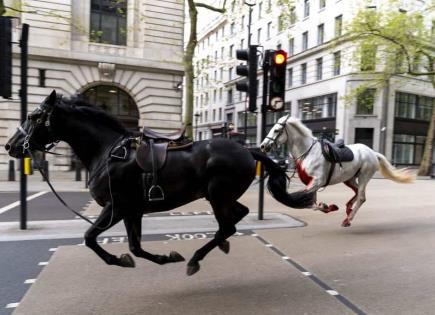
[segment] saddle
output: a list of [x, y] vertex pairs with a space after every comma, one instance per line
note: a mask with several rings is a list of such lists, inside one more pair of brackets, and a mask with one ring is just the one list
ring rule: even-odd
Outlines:
[[180, 150], [190, 148], [194, 142], [185, 136], [185, 127], [175, 132], [167, 134], [159, 133], [148, 128], [144, 127], [140, 139], [140, 143], [137, 150], [136, 158], [136, 162], [144, 172], [143, 177], [143, 181], [144, 187], [150, 187], [147, 192], [145, 188], [145, 197], [150, 201], [161, 201], [165, 199], [163, 188], [158, 183], [158, 171], [164, 167], [167, 157], [167, 152], [173, 150]]
[[348, 162], [353, 161], [354, 157], [352, 150], [345, 146], [343, 139], [339, 139], [335, 144], [325, 139], [321, 139], [320, 142], [323, 156], [327, 161], [331, 163], [331, 167], [328, 176], [326, 184], [324, 186], [326, 187], [329, 183], [336, 165], [338, 163], [342, 168], [342, 162]]

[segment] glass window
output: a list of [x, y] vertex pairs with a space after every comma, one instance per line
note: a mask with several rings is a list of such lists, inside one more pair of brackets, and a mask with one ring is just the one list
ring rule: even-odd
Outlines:
[[317, 80], [321, 80], [322, 79], [323, 71], [323, 58], [320, 58], [316, 59], [316, 78]]
[[325, 118], [331, 118], [335, 117], [336, 113], [337, 99], [337, 95], [335, 92], [334, 94], [330, 94], [307, 99], [303, 99], [298, 101], [299, 109], [300, 114], [301, 112], [301, 119], [304, 120], [320, 119]]
[[393, 164], [416, 165], [420, 164], [423, 153], [425, 138], [424, 136], [418, 136], [406, 134], [395, 134], [393, 141]]
[[371, 71], [375, 70], [376, 62], [376, 46], [372, 45], [363, 45], [361, 51], [361, 71]]
[[342, 35], [342, 15], [335, 17], [335, 36], [338, 37]]
[[305, 84], [307, 80], [307, 64], [305, 63], [303, 64], [301, 64], [301, 84]]
[[290, 25], [292, 25], [296, 23], [297, 16], [296, 15], [296, 9], [295, 7], [291, 7], [290, 10]]
[[308, 49], [308, 31], [307, 31], [303, 33], [302, 36], [302, 50], [304, 50]]
[[319, 0], [319, 8], [321, 9], [325, 7], [326, 5], [326, 0]]
[[267, 39], [270, 39], [271, 35], [271, 32], [272, 22], [268, 22], [267, 27]]
[[289, 40], [289, 44], [288, 55], [290, 56], [294, 55], [294, 38], [290, 38]]
[[376, 89], [367, 89], [357, 95], [357, 107], [356, 114], [364, 115], [368, 115], [373, 114], [374, 105], [375, 99]]
[[291, 87], [293, 86], [293, 68], [290, 68], [286, 71], [288, 71], [288, 86]]
[[409, 93], [397, 92], [396, 97], [395, 116], [397, 117], [420, 120], [429, 121], [431, 118], [432, 109], [435, 105], [435, 98], [428, 97], [411, 94]]
[[308, 0], [304, 0], [304, 17], [308, 17], [310, 14], [310, 1]]
[[126, 45], [127, 36], [127, 1], [107, 0], [91, 0], [90, 29], [90, 41], [93, 42], [117, 45]]
[[335, 75], [339, 75], [341, 70], [341, 53], [340, 51], [333, 53], [334, 57], [333, 74]]
[[318, 24], [318, 34], [317, 43], [318, 45], [323, 44], [324, 40], [324, 24], [320, 24], [319, 26]]

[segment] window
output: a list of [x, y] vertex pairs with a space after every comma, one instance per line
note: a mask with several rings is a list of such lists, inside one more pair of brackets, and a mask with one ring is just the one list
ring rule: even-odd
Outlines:
[[290, 56], [294, 55], [294, 38], [290, 38], [289, 41], [288, 55]]
[[342, 35], [342, 15], [335, 17], [335, 37], [338, 37]]
[[215, 41], [217, 42], [219, 38], [219, 33], [220, 32], [216, 31], [215, 36]]
[[216, 121], [216, 109], [213, 109], [212, 116], [212, 120], [213, 122]]
[[245, 26], [245, 16], [244, 14], [241, 18], [241, 30], [244, 30]]
[[233, 58], [234, 45], [230, 45], [229, 50], [229, 57], [232, 58]]
[[316, 78], [317, 80], [321, 80], [322, 79], [323, 69], [323, 60], [322, 58], [318, 58], [317, 60], [316, 58]]
[[231, 23], [230, 28], [230, 32], [232, 35], [235, 34], [235, 23], [233, 23], [235, 22]]
[[90, 30], [90, 41], [100, 43], [118, 45], [126, 45], [127, 39], [127, 1], [91, 0], [91, 7]]
[[302, 34], [302, 49], [303, 51], [308, 49], [308, 31], [307, 31]]
[[223, 90], [221, 87], [219, 90], [219, 101], [222, 101], [223, 91]]
[[227, 105], [229, 105], [233, 103], [233, 89], [229, 89], [228, 92], [227, 97], [228, 95], [227, 101]]
[[324, 40], [324, 24], [320, 24], [319, 26], [318, 24], [318, 33], [317, 44], [319, 45], [323, 44]]
[[326, 0], [319, 0], [319, 9], [321, 9], [325, 7], [326, 5]]
[[307, 80], [307, 64], [305, 63], [303, 64], [301, 64], [301, 84], [305, 84]]
[[333, 54], [334, 61], [333, 70], [333, 72], [334, 76], [339, 75], [341, 70], [341, 51], [338, 51]]
[[284, 30], [285, 26], [285, 16], [282, 14], [280, 14], [278, 18], [278, 31], [280, 32]]
[[224, 55], [225, 49], [224, 47], [221, 47], [221, 59], [224, 59]]
[[309, 16], [310, 14], [310, 1], [308, 0], [304, 0], [304, 18]]
[[46, 82], [45, 84], [46, 78], [46, 70], [44, 69], [38, 69], [39, 77], [39, 87], [46, 87]]
[[258, 5], [258, 19], [259, 21], [262, 17], [262, 3], [261, 1]]
[[218, 120], [221, 121], [222, 119], [222, 108], [219, 108], [219, 113]]
[[207, 123], [208, 121], [208, 110], [206, 110], [205, 113], [205, 118], [204, 122]]
[[376, 89], [365, 89], [365, 90], [357, 95], [357, 105], [356, 114], [359, 115], [369, 115], [373, 114], [374, 105], [375, 99]]
[[245, 39], [241, 39], [240, 44], [241, 49], [245, 48], [244, 47], [244, 43]]
[[223, 81], [223, 75], [224, 69], [222, 68], [220, 68], [220, 80]]
[[295, 7], [291, 7], [290, 10], [290, 25], [292, 25], [296, 23], [297, 16], [296, 15], [296, 9]]
[[223, 39], [225, 35], [225, 26], [226, 25], [222, 26], [221, 33], [221, 38]]
[[394, 134], [393, 143], [393, 164], [412, 165], [417, 165], [421, 163], [421, 159], [423, 155], [423, 150], [426, 137], [424, 136], [405, 134]]
[[336, 116], [337, 96], [336, 92], [335, 94], [330, 94], [307, 99], [303, 99], [298, 101], [299, 109], [300, 114], [301, 112], [301, 119], [304, 120], [318, 119], [327, 118], [332, 118]]
[[420, 120], [426, 121], [430, 121], [432, 108], [435, 106], [435, 98], [400, 92], [397, 92], [395, 99], [395, 117]]
[[268, 22], [267, 27], [267, 39], [270, 39], [271, 35], [271, 32], [272, 22]]
[[260, 43], [261, 41], [261, 29], [260, 27], [257, 31], [257, 43]]
[[287, 70], [288, 74], [288, 87], [292, 87], [293, 85], [293, 68], [290, 68]]
[[233, 67], [230, 67], [228, 71], [228, 79], [231, 80], [233, 79]]
[[363, 45], [361, 49], [361, 68], [360, 66], [361, 71], [373, 71], [375, 70], [376, 62], [376, 46], [374, 45], [366, 44], [368, 45]]
[[214, 58], [216, 62], [218, 59], [218, 52], [217, 49], [214, 53]]
[[213, 102], [216, 103], [217, 101], [217, 90], [214, 90], [213, 93]]

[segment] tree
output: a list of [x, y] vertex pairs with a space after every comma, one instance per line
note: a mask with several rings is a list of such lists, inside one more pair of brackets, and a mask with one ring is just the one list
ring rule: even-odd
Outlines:
[[226, 0], [224, 0], [221, 8], [219, 8], [203, 3], [192, 0], [187, 0], [190, 22], [189, 39], [186, 48], [184, 56], [185, 78], [186, 85], [185, 88], [185, 110], [184, 123], [187, 127], [187, 136], [192, 138], [193, 134], [192, 129], [193, 110], [194, 102], [194, 71], [193, 60], [196, 46], [198, 42], [197, 37], [198, 8], [204, 8], [215, 12], [224, 13], [226, 12]]
[[[370, 75], [372, 79], [370, 85], [384, 85], [394, 76], [404, 75], [429, 80], [435, 89], [435, 45], [433, 24], [430, 26], [426, 18], [435, 12], [435, 0], [433, 0], [420, 9], [408, 12], [401, 8], [402, 1], [388, 0], [380, 7], [367, 7], [359, 9], [354, 18], [348, 26], [346, 37], [356, 45], [357, 54], [355, 60], [361, 60], [361, 70], [372, 71]], [[418, 173], [420, 175], [430, 175], [431, 169], [434, 137], [435, 115], [435, 110], [433, 108], [425, 143], [423, 156]], [[381, 66], [373, 70], [372, 63], [374, 57], [376, 60], [376, 64]], [[362, 86], [357, 93], [368, 86]]]

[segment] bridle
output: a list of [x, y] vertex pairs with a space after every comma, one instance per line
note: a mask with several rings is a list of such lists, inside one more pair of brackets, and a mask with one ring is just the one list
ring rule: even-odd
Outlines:
[[[17, 128], [20, 133], [25, 137], [22, 145], [23, 149], [23, 153], [30, 152], [35, 149], [46, 153], [58, 155], [60, 154], [55, 153], [49, 151], [58, 144], [60, 140], [56, 140], [51, 127], [51, 117], [53, 113], [54, 108], [44, 108], [40, 106], [35, 110], [39, 115], [41, 112], [41, 116], [35, 120], [31, 119], [34, 113], [29, 114], [27, 118], [30, 126], [27, 132], [21, 125]], [[35, 130], [42, 126], [46, 128], [52, 140], [50, 143], [44, 145], [39, 143], [32, 138]]]
[[273, 137], [266, 136], [266, 139], [271, 140], [274, 147], [276, 147], [278, 146], [277, 143], [278, 138], [281, 136], [284, 130], [288, 138], [288, 133], [286, 127], [286, 125], [288, 120], [291, 116], [292, 115], [288, 114], [285, 120], [281, 123], [277, 123], [277, 124], [282, 126], [281, 130], [272, 138]]

